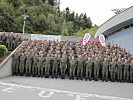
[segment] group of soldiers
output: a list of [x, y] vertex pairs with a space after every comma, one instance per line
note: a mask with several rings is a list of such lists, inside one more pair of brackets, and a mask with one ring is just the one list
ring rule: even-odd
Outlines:
[[41, 77], [49, 78], [49, 77], [53, 78], [57, 78], [59, 77], [63, 79], [67, 78], [71, 79], [75, 79], [96, 80], [110, 81], [129, 82], [133, 82], [133, 59], [131, 54], [124, 49], [116, 45], [109, 43], [104, 47], [100, 45], [91, 44], [83, 45], [83, 44], [79, 42], [61, 41], [52, 41], [48, 40], [46, 41], [28, 40], [17, 50], [13, 56], [12, 73], [14, 75], [18, 75], [22, 76], [22, 75], [26, 76]]
[[3, 32], [1, 33], [0, 31], [0, 43], [1, 45], [5, 45], [9, 51], [13, 51], [22, 41], [21, 35], [19, 34], [11, 33], [13, 32], [7, 33], [8, 32]]

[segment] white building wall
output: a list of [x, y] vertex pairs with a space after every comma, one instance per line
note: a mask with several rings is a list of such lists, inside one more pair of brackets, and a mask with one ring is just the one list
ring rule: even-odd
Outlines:
[[101, 25], [100, 27], [96, 32], [95, 37], [94, 35], [95, 38], [99, 36], [99, 35], [104, 33], [106, 31], [114, 27], [115, 28], [118, 24], [122, 23], [131, 19], [133, 19], [133, 6], [129, 8], [121, 13], [114, 16]]
[[123, 48], [124, 48], [128, 51], [130, 51], [133, 56], [133, 27], [129, 27], [131, 28], [125, 29], [123, 30], [108, 37], [107, 42], [112, 42], [116, 44], [118, 44]]

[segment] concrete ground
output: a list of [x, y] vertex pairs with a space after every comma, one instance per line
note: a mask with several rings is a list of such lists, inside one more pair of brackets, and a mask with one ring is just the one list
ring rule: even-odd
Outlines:
[[42, 78], [28, 77], [10, 76], [12, 77], [8, 77], [1, 79], [0, 80], [0, 100], [133, 100], [133, 83], [125, 83], [111, 82], [93, 81], [78, 80], [74, 80], [64, 79], [66, 80], [58, 79], [54, 79], [48, 78], [50, 79]]

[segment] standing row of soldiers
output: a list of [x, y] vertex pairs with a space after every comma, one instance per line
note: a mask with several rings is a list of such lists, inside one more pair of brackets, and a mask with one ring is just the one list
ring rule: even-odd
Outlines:
[[100, 45], [91, 44], [83, 45], [82, 44], [78, 42], [60, 41], [33, 41], [29, 40], [24, 43], [16, 52], [13, 56], [13, 63], [12, 67], [13, 75], [21, 75], [30, 76], [45, 77], [47, 78], [51, 76], [53, 78], [61, 77], [63, 80], [66, 76], [73, 80], [74, 78], [79, 79], [91, 80], [93, 79], [97, 81], [97, 80], [101, 79], [104, 81], [109, 81], [107, 80], [116, 81], [122, 81], [133, 82], [133, 60], [132, 56], [123, 49], [117, 46], [118, 45], [108, 44], [105, 48]]
[[11, 33], [7, 33], [3, 32], [5, 33], [0, 33], [0, 43], [1, 45], [5, 45], [8, 49], [9, 51], [13, 51], [22, 41], [21, 36], [20, 34]]

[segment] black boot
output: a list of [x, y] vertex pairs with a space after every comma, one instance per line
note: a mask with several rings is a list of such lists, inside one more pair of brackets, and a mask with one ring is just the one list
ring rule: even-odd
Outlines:
[[104, 78], [102, 78], [103, 83], [104, 82]]
[[108, 79], [106, 77], [105, 81], [108, 82]]
[[89, 81], [93, 80], [91, 79], [93, 78], [89, 77]]
[[54, 76], [53, 74], [51, 78], [54, 78]]
[[85, 77], [85, 81], [89, 80], [87, 79], [89, 78]]
[[74, 80], [74, 76], [72, 76], [72, 80]]

